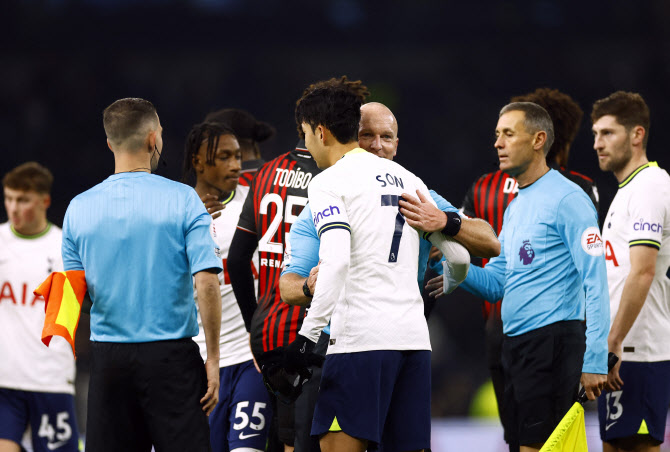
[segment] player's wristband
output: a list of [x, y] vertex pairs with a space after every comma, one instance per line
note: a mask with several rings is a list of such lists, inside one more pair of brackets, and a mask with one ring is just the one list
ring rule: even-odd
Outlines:
[[308, 277], [307, 280], [306, 278], [302, 287], [303, 292], [305, 296], [309, 298], [313, 298], [313, 294], [310, 291], [308, 284]]
[[461, 218], [459, 214], [455, 212], [445, 212], [447, 218], [447, 222], [445, 226], [441, 232], [446, 236], [453, 236], [457, 235], [460, 230], [461, 226]]

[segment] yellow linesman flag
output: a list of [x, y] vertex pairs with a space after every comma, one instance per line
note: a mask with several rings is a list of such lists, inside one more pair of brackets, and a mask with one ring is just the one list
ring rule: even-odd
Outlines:
[[81, 306], [87, 291], [85, 272], [81, 270], [76, 271], [52, 272], [47, 278], [34, 292], [34, 294], [43, 296], [45, 300], [45, 321], [42, 333], [42, 341], [47, 347], [53, 336], [58, 335], [64, 337], [70, 344], [76, 358], [75, 347], [75, 337], [81, 312]]
[[575, 402], [540, 450], [540, 452], [588, 452], [584, 415], [584, 408], [579, 402]]

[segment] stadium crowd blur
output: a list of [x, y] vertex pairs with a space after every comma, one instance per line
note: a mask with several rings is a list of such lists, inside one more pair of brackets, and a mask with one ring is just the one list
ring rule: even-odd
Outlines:
[[[670, 3], [660, 0], [641, 3], [614, 1], [605, 5], [559, 0], [486, 2], [396, 2], [342, 0], [287, 3], [275, 0], [258, 3], [239, 0], [153, 0], [138, 6], [129, 0], [30, 0], [7, 2], [0, 54], [0, 135], [3, 139], [0, 175], [24, 161], [35, 160], [51, 169], [55, 177], [49, 219], [60, 226], [70, 198], [105, 179], [113, 170], [102, 127], [102, 109], [121, 97], [141, 97], [152, 101], [160, 112], [165, 144], [160, 175], [179, 180], [184, 142], [190, 126], [213, 110], [226, 107], [244, 108], [277, 128], [278, 134], [260, 149], [266, 161], [294, 147], [297, 137], [293, 115], [295, 100], [308, 82], [345, 74], [364, 81], [371, 91], [370, 100], [382, 102], [392, 109], [403, 129], [396, 159], [457, 207], [476, 176], [498, 168], [493, 136], [499, 108], [511, 97], [546, 85], [570, 94], [588, 114], [593, 101], [620, 89], [642, 93], [653, 113], [648, 157], [667, 169], [670, 162], [663, 140], [663, 126], [670, 118], [670, 30]], [[484, 355], [484, 330], [480, 301], [460, 289], [438, 303], [429, 322], [433, 347], [433, 416], [466, 416], [475, 390], [489, 378]], [[618, 185], [612, 175], [599, 171], [587, 114], [572, 148], [569, 167], [595, 179], [600, 191], [600, 217], [604, 215]], [[88, 363], [88, 334], [85, 316], [77, 337], [79, 397], [84, 397]]]

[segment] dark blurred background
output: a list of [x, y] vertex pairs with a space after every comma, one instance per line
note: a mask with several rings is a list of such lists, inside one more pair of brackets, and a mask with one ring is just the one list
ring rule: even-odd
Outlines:
[[[552, 0], [525, 1], [515, 0], [461, 2], [417, 0], [412, 1], [344, 0], [301, 1], [187, 0], [3, 0], [0, 12], [0, 100], [1, 174], [25, 161], [35, 160], [49, 167], [56, 176], [49, 218], [60, 226], [70, 198], [105, 179], [115, 169], [102, 126], [102, 109], [120, 97], [143, 97], [155, 103], [164, 129], [164, 160], [168, 163], [158, 173], [175, 180], [180, 178], [183, 144], [189, 128], [213, 109], [232, 107], [244, 108], [278, 128], [277, 136], [261, 148], [266, 161], [294, 147], [297, 137], [293, 114], [295, 103], [305, 86], [316, 80], [342, 75], [365, 81], [372, 94], [370, 99], [386, 103], [398, 117], [400, 142], [397, 160], [458, 207], [474, 178], [497, 167], [493, 133], [499, 109], [512, 97], [547, 85], [572, 95], [586, 113], [571, 154], [570, 167], [597, 180], [603, 216], [616, 190], [615, 178], [598, 170], [588, 119], [592, 103], [618, 89], [641, 93], [652, 111], [648, 157], [668, 169], [670, 160], [663, 144], [663, 126], [670, 118], [670, 3], [664, 0], [591, 2]], [[434, 416], [467, 415], [474, 390], [487, 380], [480, 301], [460, 290], [439, 302], [430, 322], [434, 349], [433, 406]], [[79, 334], [78, 364], [83, 380], [87, 372], [86, 318]]]

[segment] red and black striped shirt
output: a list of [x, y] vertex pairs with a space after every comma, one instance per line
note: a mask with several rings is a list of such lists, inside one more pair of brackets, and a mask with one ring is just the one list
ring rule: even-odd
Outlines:
[[266, 161], [259, 159], [255, 159], [253, 160], [242, 161], [242, 167], [239, 179], [237, 184], [244, 186], [251, 186], [253, 180], [259, 169]]
[[[476, 180], [468, 192], [463, 202], [463, 213], [468, 216], [483, 219], [489, 223], [499, 236], [502, 228], [504, 211], [518, 192], [518, 185], [515, 179], [499, 170], [492, 173], [485, 174]], [[581, 187], [589, 196], [594, 204], [597, 212], [599, 207], [598, 192], [593, 180], [577, 172], [568, 170], [562, 167], [555, 166], [554, 168], [567, 178]], [[486, 302], [483, 307], [484, 315], [486, 319], [494, 309], [499, 316], [501, 303], [493, 304]], [[482, 266], [486, 265], [489, 259], [482, 259]]]
[[307, 188], [313, 177], [320, 172], [315, 162], [306, 149], [296, 148], [295, 150], [282, 155], [263, 165], [258, 171], [253, 181], [239, 220], [238, 229], [257, 235], [260, 267], [259, 274], [258, 305], [253, 315], [250, 328], [252, 349], [256, 355], [290, 343], [294, 340], [305, 316], [305, 307], [291, 306], [281, 300], [278, 284], [283, 264], [284, 248], [292, 224], [297, 218], [308, 200]]

